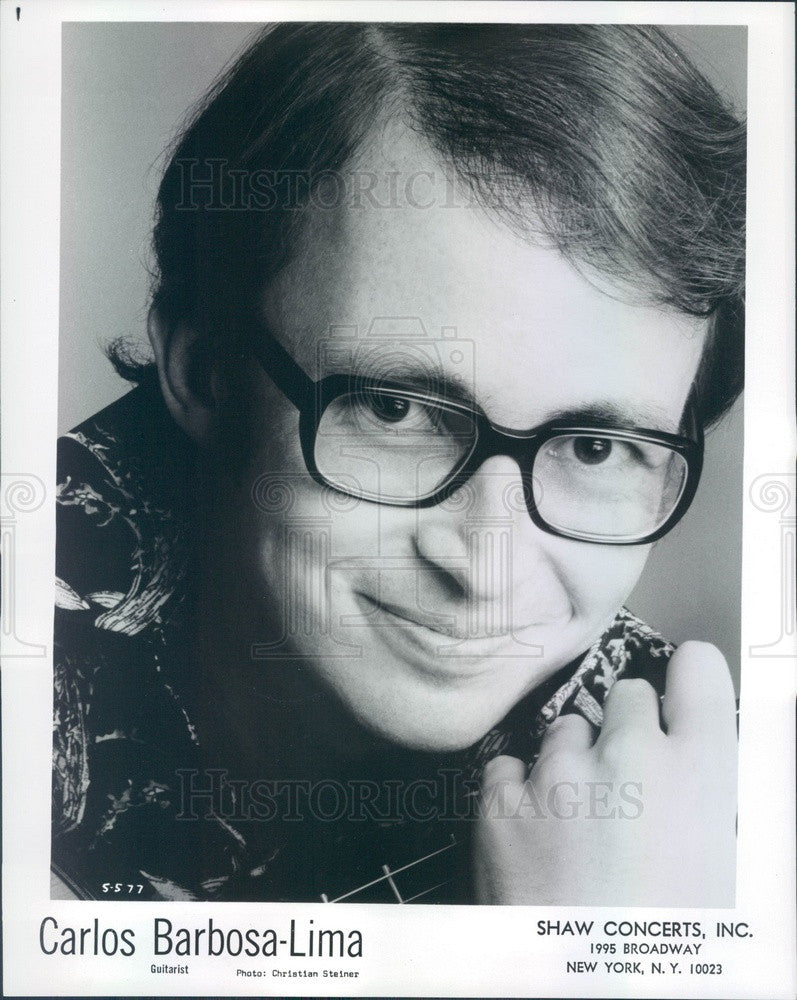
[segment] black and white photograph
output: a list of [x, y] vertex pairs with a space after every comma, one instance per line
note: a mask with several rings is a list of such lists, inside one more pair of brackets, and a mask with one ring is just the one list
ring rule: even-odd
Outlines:
[[[678, 644], [637, 614], [631, 594], [655, 542], [676, 529], [697, 496], [710, 429], [727, 421], [744, 384], [745, 132], [743, 117], [686, 56], [676, 33], [644, 25], [320, 23], [248, 27], [243, 50], [202, 98], [169, 150], [155, 206], [146, 325], [151, 347], [112, 334], [93, 362], [114, 368], [133, 390], [70, 429], [61, 442], [57, 486], [53, 868], [77, 894], [100, 900], [119, 882], [152, 899], [680, 905], [732, 905], [735, 893], [735, 692], [723, 650], [705, 641], [717, 595], [684, 585], [689, 562], [740, 549], [738, 486], [740, 445], [723, 429], [715, 462], [732, 461], [692, 528], [707, 535], [651, 583], [669, 605], [690, 604], [693, 615]], [[64, 158], [99, 158], [83, 118], [124, 104], [125, 94], [88, 92], [100, 51], [113, 82], [120, 48], [161, 59], [185, 45], [180, 28], [98, 24], [65, 26]], [[93, 335], [98, 319], [71, 306], [75, 290], [64, 288], [62, 338]], [[710, 28], [686, 37], [729, 47], [744, 75], [744, 29]], [[88, 373], [62, 340], [61, 377], [83, 404]], [[722, 615], [738, 619], [739, 564], [728, 567]], [[86, 180], [64, 176], [77, 219]], [[65, 207], [61, 244], [71, 256], [71, 210]], [[74, 235], [102, 246], [85, 224]]]
[[[752, 830], [771, 829], [771, 876], [787, 891], [790, 787], [773, 787], [794, 766], [765, 740], [793, 741], [794, 478], [785, 459], [794, 416], [769, 416], [771, 450], [758, 448], [771, 404], [791, 394], [785, 334], [787, 293], [761, 310], [767, 271], [788, 273], [785, 232], [773, 235], [768, 265], [753, 212], [762, 197], [756, 162], [769, 121], [757, 111], [761, 42], [776, 22], [773, 3], [758, 24], [746, 5], [696, 4], [693, 20], [524, 5], [221, 5], [222, 20], [134, 10], [112, 21], [88, 3], [58, 24], [58, 225], [47, 229], [49, 332], [42, 426], [37, 428], [45, 461], [4, 469], [4, 687], [37, 684], [35, 728], [29, 729], [38, 850], [34, 877], [43, 895], [25, 924], [41, 969], [70, 969], [63, 991], [78, 993], [77, 961], [134, 972], [135, 991], [294, 995], [293, 990], [434, 995], [744, 995], [744, 953], [764, 946], [750, 891]], [[50, 574], [49, 610], [26, 619], [24, 508], [47, 515], [47, 544], [29, 542], [41, 582]], [[442, 955], [434, 929], [484, 949], [484, 975]], [[25, 759], [19, 721], [5, 724], [4, 757], [15, 770]], [[794, 959], [784, 957], [769, 972], [786, 997]], [[4, 31], [22, 24], [28, 8], [5, 12]], [[47, 584], [37, 584], [36, 609], [47, 608]]]

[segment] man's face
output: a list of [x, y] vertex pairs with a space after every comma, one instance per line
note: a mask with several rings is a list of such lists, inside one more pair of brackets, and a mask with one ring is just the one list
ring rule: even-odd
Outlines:
[[[249, 388], [262, 415], [254, 434], [260, 443], [230, 508], [242, 580], [255, 587], [262, 612], [263, 641], [275, 657], [295, 656], [331, 689], [358, 720], [389, 739], [423, 749], [458, 749], [474, 743], [525, 695], [597, 640], [634, 586], [650, 547], [600, 545], [557, 537], [534, 527], [521, 498], [520, 470], [512, 458], [494, 455], [446, 503], [424, 509], [393, 507], [332, 494], [307, 476], [298, 438], [298, 411], [254, 365]], [[474, 205], [389, 208], [364, 201], [357, 207], [313, 212], [299, 252], [268, 291], [263, 304], [266, 321], [287, 349], [314, 378], [364, 365], [367, 374], [399, 379], [424, 364], [464, 384], [489, 419], [499, 425], [526, 430], [562, 414], [610, 408], [628, 424], [676, 432], [705, 341], [705, 323], [647, 304], [625, 300], [587, 280], [553, 250], [524, 241]], [[376, 150], [365, 165], [383, 179], [388, 171], [442, 171], [438, 163], [410, 138], [394, 142], [389, 154]], [[387, 180], [374, 189], [374, 201], [387, 202]], [[279, 484], [290, 494], [290, 504], [277, 501]], [[252, 670], [268, 671], [268, 662], [256, 661]]]

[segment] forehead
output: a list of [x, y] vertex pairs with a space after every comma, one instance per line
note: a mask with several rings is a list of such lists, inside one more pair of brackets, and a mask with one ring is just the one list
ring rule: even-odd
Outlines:
[[630, 292], [614, 289], [607, 279], [578, 270], [553, 248], [515, 233], [498, 216], [483, 209], [433, 152], [412, 136], [394, 134], [388, 143], [384, 137], [361, 156], [350, 177], [346, 200], [333, 209], [310, 208], [295, 255], [264, 295], [266, 322], [316, 377], [364, 360], [376, 374], [390, 375], [430, 366], [466, 385], [491, 418], [509, 426], [530, 426], [562, 411], [611, 403], [643, 418], [660, 413], [659, 425], [676, 425], [699, 363], [708, 323], [653, 304]]

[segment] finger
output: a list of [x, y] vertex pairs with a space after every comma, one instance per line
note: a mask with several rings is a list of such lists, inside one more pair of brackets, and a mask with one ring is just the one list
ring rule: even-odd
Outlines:
[[603, 709], [604, 721], [597, 742], [601, 742], [622, 732], [632, 733], [649, 732], [660, 729], [659, 714], [659, 698], [653, 686], [646, 680], [639, 678], [622, 678], [613, 684], [604, 703]]
[[488, 761], [483, 770], [482, 783], [483, 788], [493, 785], [503, 784], [521, 784], [525, 781], [527, 774], [527, 765], [520, 759], [507, 755], [500, 755]]
[[672, 736], [701, 742], [716, 749], [717, 753], [724, 753], [729, 746], [736, 744], [735, 695], [727, 663], [718, 649], [711, 644], [700, 642], [686, 642], [677, 649], [668, 664], [662, 714], [668, 733]]
[[576, 713], [562, 714], [548, 726], [542, 741], [540, 749], [540, 759], [553, 753], [565, 751], [579, 751], [589, 749], [594, 741], [594, 731], [592, 726], [586, 718]]

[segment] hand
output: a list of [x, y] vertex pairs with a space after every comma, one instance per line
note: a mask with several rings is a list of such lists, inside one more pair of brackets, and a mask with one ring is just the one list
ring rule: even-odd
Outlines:
[[513, 757], [497, 757], [486, 766], [481, 791], [482, 813], [475, 836], [474, 870], [478, 902], [549, 905], [728, 906], [734, 905], [737, 743], [734, 693], [725, 660], [714, 646], [687, 641], [674, 653], [668, 665], [662, 713], [666, 733], [659, 724], [659, 699], [647, 680], [621, 679], [614, 684], [604, 705], [604, 724], [596, 740], [591, 725], [580, 715], [563, 715], [548, 728], [537, 762], [527, 777], [525, 764]]

